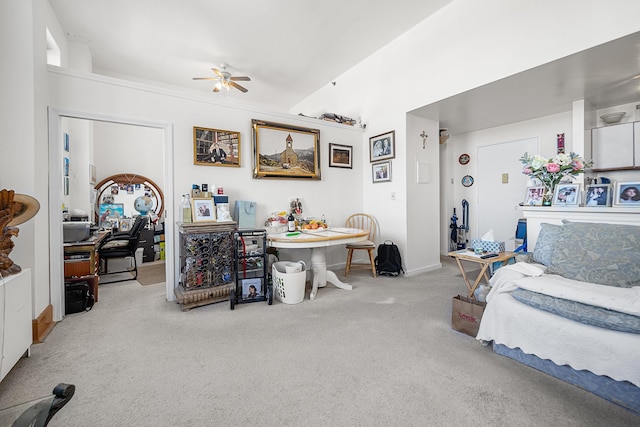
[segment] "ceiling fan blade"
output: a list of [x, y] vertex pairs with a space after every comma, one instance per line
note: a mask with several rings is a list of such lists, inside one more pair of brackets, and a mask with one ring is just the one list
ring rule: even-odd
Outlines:
[[211, 69], [217, 76], [222, 78], [223, 77], [224, 77], [221, 71], [216, 68], [211, 68]]
[[245, 93], [249, 90], [245, 88], [238, 84], [233, 81], [229, 81], [229, 85], [234, 87], [239, 90]]
[[247, 76], [238, 76], [236, 77], [230, 77], [230, 80], [235, 81], [250, 81], [250, 78]]
[[194, 77], [193, 80], [218, 80], [218, 78], [216, 77]]

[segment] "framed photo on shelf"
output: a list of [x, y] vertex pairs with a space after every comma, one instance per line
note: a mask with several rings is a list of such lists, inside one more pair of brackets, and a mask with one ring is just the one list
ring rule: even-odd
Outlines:
[[320, 135], [320, 130], [252, 119], [253, 137], [253, 178], [283, 178], [320, 180], [321, 176], [319, 153]]
[[562, 183], [556, 185], [552, 201], [552, 206], [579, 206], [580, 196], [580, 184]]
[[640, 206], [640, 182], [616, 182], [615, 188], [614, 199], [614, 205], [619, 206]]
[[372, 179], [373, 183], [382, 182], [391, 182], [391, 161], [387, 161], [383, 162], [372, 164]]
[[329, 167], [352, 168], [352, 147], [350, 146], [329, 143]]
[[194, 149], [194, 165], [217, 166], [240, 167], [241, 138], [239, 132], [198, 127], [193, 127]]
[[214, 208], [213, 198], [193, 198], [191, 202], [192, 204], [192, 208], [193, 222], [216, 221], [216, 212]]
[[395, 158], [395, 131], [391, 131], [386, 133], [374, 136], [369, 138], [370, 162], [375, 162]]
[[585, 206], [591, 207], [596, 206], [600, 206], [604, 207], [611, 206], [611, 185], [607, 184], [595, 184], [586, 186], [585, 197]]
[[524, 204], [528, 206], [542, 206], [543, 202], [543, 199], [545, 191], [545, 186], [531, 186], [533, 187], [528, 187], [526, 192]]

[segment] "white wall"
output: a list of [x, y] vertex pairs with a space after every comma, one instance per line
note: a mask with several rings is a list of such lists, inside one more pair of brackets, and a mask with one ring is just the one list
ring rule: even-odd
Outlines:
[[[500, 0], [456, 0], [336, 79], [336, 86], [328, 84], [289, 110], [314, 116], [329, 111], [353, 117], [361, 117], [367, 128], [363, 143], [371, 136], [390, 130], [396, 130], [397, 155], [394, 164], [394, 182], [383, 186], [363, 179], [364, 208], [383, 220], [387, 225], [384, 232], [397, 239], [402, 253], [406, 256], [417, 244], [412, 240], [423, 238], [412, 229], [407, 232], [407, 224], [404, 220], [390, 221], [422, 207], [413, 205], [416, 198], [407, 198], [406, 180], [409, 151], [403, 148], [413, 144], [413, 132], [408, 132], [405, 113], [471, 89], [632, 33], [639, 31], [640, 2], [629, 0], [617, 2], [615, 8], [603, 8], [601, 2], [576, 0], [548, 3], [531, 0], [508, 2]], [[442, 218], [441, 235], [446, 229], [453, 206], [444, 208], [434, 203], [425, 215], [431, 218]], [[379, 203], [386, 200], [390, 191], [397, 192], [399, 204]], [[425, 265], [435, 265], [440, 261], [434, 250], [432, 255]], [[439, 157], [451, 162], [456, 160], [444, 151]], [[443, 200], [458, 200], [458, 196], [445, 193]], [[452, 188], [444, 182], [439, 189], [448, 193]], [[431, 244], [441, 247], [435, 238]], [[449, 129], [450, 133], [455, 134], [455, 129]]]

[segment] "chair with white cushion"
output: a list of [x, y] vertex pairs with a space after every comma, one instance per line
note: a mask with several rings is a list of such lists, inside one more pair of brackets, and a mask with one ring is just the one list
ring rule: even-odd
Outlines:
[[[375, 242], [379, 228], [378, 222], [373, 216], [362, 213], [357, 213], [348, 217], [345, 225], [349, 228], [355, 228], [365, 230], [369, 232], [366, 240], [347, 244], [346, 246], [348, 253], [345, 270], [345, 276], [348, 276], [350, 269], [356, 266], [363, 266], [370, 267], [374, 278], [377, 276], [376, 271], [374, 250], [377, 248]], [[366, 250], [369, 258], [369, 263], [356, 263], [352, 262], [353, 254], [355, 250]]]

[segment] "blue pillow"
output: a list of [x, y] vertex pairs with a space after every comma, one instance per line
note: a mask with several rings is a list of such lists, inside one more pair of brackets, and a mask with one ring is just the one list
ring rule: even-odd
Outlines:
[[557, 274], [570, 279], [610, 286], [631, 287], [640, 285], [640, 227], [636, 226], [619, 224], [566, 222], [562, 227], [562, 236], [558, 241], [553, 252], [549, 273]]
[[562, 236], [562, 226], [546, 223], [542, 223], [541, 228], [536, 243], [533, 254], [533, 260], [548, 267], [550, 266], [555, 246]]

